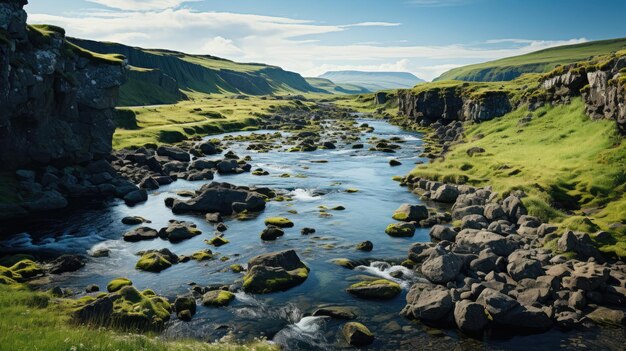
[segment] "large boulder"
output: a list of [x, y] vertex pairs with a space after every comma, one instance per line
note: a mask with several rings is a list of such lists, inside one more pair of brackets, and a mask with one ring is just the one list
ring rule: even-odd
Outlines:
[[[454, 303], [448, 290], [441, 286], [432, 286], [426, 288], [420, 292], [417, 298], [410, 307], [410, 312], [414, 318], [427, 322], [441, 322], [447, 320], [454, 308]], [[407, 302], [409, 298], [407, 295]]]
[[425, 206], [421, 205], [402, 204], [394, 213], [392, 217], [396, 220], [409, 222], [413, 221], [417, 222], [424, 219], [428, 218], [429, 214], [428, 210]]
[[136, 242], [146, 240], [150, 240], [154, 239], [158, 237], [158, 232], [154, 229], [147, 227], [139, 227], [123, 234], [123, 240], [130, 242]]
[[190, 154], [183, 150], [177, 147], [167, 146], [162, 146], [157, 149], [157, 154], [160, 156], [164, 156], [176, 161], [185, 162], [190, 162]]
[[456, 275], [460, 272], [464, 262], [463, 258], [456, 254], [445, 252], [442, 248], [434, 253], [425, 261], [423, 263], [421, 267], [421, 271], [425, 278], [434, 283], [440, 284], [444, 284], [455, 279]]
[[143, 252], [140, 258], [136, 264], [135, 268], [140, 270], [157, 273], [170, 267], [174, 264], [178, 263], [178, 256], [174, 255], [169, 249], [163, 248], [165, 249]]
[[446, 241], [454, 241], [456, 237], [457, 234], [458, 233], [451, 228], [443, 225], [436, 225], [431, 228], [431, 229], [429, 233], [430, 237], [435, 240]]
[[401, 291], [400, 285], [394, 282], [384, 279], [379, 279], [377, 280], [368, 280], [356, 283], [347, 288], [347, 292], [356, 296], [368, 299], [391, 299], [398, 295]]
[[432, 200], [444, 203], [454, 203], [459, 195], [458, 187], [452, 185], [446, 184], [442, 184], [431, 196]]
[[502, 206], [505, 213], [511, 222], [516, 223], [518, 219], [522, 216], [527, 214], [527, 210], [520, 198], [514, 195], [510, 195], [510, 196], [503, 200]]
[[478, 231], [470, 229], [464, 229], [457, 234], [455, 242], [456, 242], [458, 248], [470, 252], [476, 253], [486, 249], [491, 249], [496, 254], [500, 256], [507, 256], [519, 247], [519, 243], [513, 240], [509, 240], [507, 237], [491, 232], [483, 230]]
[[346, 341], [352, 346], [361, 347], [369, 345], [374, 341], [374, 335], [367, 327], [360, 323], [356, 322], [347, 322], [342, 328], [342, 333]]
[[49, 272], [53, 274], [60, 274], [68, 272], [73, 272], [85, 266], [86, 258], [80, 255], [62, 255], [50, 263]]
[[244, 277], [243, 286], [244, 291], [252, 293], [268, 293], [287, 290], [304, 282], [307, 278], [309, 273], [309, 269], [299, 258], [294, 250], [287, 250], [279, 252], [266, 254], [253, 257], [248, 262], [248, 271]]
[[263, 196], [256, 192], [248, 190], [234, 188], [228, 185], [217, 183], [212, 183], [202, 187], [197, 195], [188, 201], [178, 200], [173, 201], [172, 210], [175, 213], [202, 212], [200, 213], [217, 212], [228, 215], [233, 213], [236, 205], [237, 209], [241, 211], [245, 210], [254, 212], [261, 211], [265, 208], [265, 200]]
[[386, 227], [385, 232], [389, 235], [393, 237], [411, 237], [414, 235], [416, 228], [414, 224], [406, 222], [401, 223], [392, 223]]
[[486, 327], [489, 322], [488, 314], [483, 305], [469, 300], [462, 300], [455, 303], [454, 314], [454, 318], [458, 328], [465, 332], [472, 333], [479, 333]]
[[201, 234], [201, 232], [194, 223], [184, 221], [170, 220], [168, 226], [160, 229], [158, 235], [163, 239], [168, 240], [173, 243], [177, 243], [191, 238]]
[[540, 261], [531, 257], [530, 251], [525, 250], [518, 250], [508, 255], [508, 260], [507, 271], [513, 280], [520, 281], [527, 278], [534, 279], [545, 274], [545, 273]]

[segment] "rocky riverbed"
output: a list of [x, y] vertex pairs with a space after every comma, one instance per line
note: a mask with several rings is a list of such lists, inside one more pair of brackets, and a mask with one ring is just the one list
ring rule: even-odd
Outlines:
[[[109, 203], [79, 203], [62, 212], [14, 223], [2, 233], [12, 235], [0, 245], [3, 255], [30, 254], [36, 263], [10, 268], [12, 276], [76, 301], [74, 317], [81, 322], [133, 330], [157, 330], [166, 338], [186, 336], [211, 341], [226, 337], [241, 341], [263, 337], [291, 349], [340, 349], [351, 345], [368, 349], [462, 348], [525, 349], [532, 343], [546, 349], [621, 348], [625, 339], [623, 327], [597, 327], [597, 323], [624, 324], [625, 265], [605, 261], [588, 243], [588, 234], [570, 232], [557, 241], [557, 254], [544, 248], [544, 242], [555, 239], [554, 227], [527, 215], [517, 193], [502, 199], [490, 190], [398, 177], [408, 173], [416, 163], [427, 162], [421, 134], [406, 132], [383, 121], [343, 119], [319, 120], [287, 131], [269, 130], [223, 134], [170, 147], [119, 151], [110, 158], [114, 171], [145, 190], [146, 198], [113, 200]], [[278, 129], [286, 121], [275, 120], [265, 127]], [[454, 140], [457, 131], [440, 133]]]

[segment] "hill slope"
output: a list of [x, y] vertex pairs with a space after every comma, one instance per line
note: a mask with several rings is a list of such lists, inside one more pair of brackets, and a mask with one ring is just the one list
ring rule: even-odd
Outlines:
[[[262, 64], [250, 63], [239, 63], [224, 59], [207, 55], [192, 55], [173, 51], [132, 47], [121, 44], [101, 42], [72, 38], [74, 44], [95, 52], [104, 54], [115, 53], [124, 55], [128, 60], [129, 64], [139, 69], [133, 70], [127, 86], [123, 87], [121, 97], [123, 104], [132, 105], [152, 104], [158, 102], [146, 100], [146, 95], [167, 95], [168, 99], [160, 103], [170, 103], [173, 93], [172, 80], [177, 84], [177, 88], [186, 91], [193, 91], [205, 93], [230, 93], [256, 95], [283, 93], [325, 92], [312, 86], [302, 77], [297, 73], [286, 71], [279, 67]], [[146, 89], [153, 90], [156, 94], [145, 94]]]
[[314, 87], [325, 91], [332, 94], [358, 94], [369, 93], [370, 91], [364, 87], [352, 84], [337, 84], [330, 80], [329, 79], [321, 78], [306, 77], [305, 79], [308, 83]]
[[589, 60], [592, 56], [602, 55], [617, 51], [626, 48], [626, 37], [617, 39], [594, 41], [581, 44], [561, 46], [538, 51], [523, 55], [510, 57], [498, 60], [456, 68], [442, 74], [434, 81], [451, 80], [474, 81], [506, 81], [514, 79], [525, 73], [545, 73], [550, 71], [559, 65], [563, 65], [581, 61]]
[[419, 83], [425, 81], [407, 72], [375, 72], [353, 71], [331, 71], [325, 73], [318, 77], [330, 80], [338, 85], [348, 84], [360, 86], [372, 91], [403, 88], [410, 88]]

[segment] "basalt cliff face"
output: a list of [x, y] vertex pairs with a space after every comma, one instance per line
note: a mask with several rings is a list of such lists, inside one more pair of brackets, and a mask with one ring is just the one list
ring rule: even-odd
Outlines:
[[453, 121], [473, 121], [478, 122], [487, 120], [504, 115], [512, 110], [512, 105], [506, 93], [496, 91], [487, 93], [479, 97], [465, 96], [464, 89], [467, 85], [463, 84], [455, 87], [438, 88], [426, 90], [416, 93], [411, 90], [403, 90], [399, 91], [399, 107], [401, 114], [416, 119], [421, 123], [427, 125], [437, 121], [447, 124]]
[[619, 131], [626, 135], [626, 52], [622, 51], [598, 59], [560, 67], [549, 73], [540, 76], [530, 84], [526, 82], [486, 83], [477, 83], [461, 82], [444, 85], [423, 86], [418, 89], [402, 90], [398, 92], [398, 102], [400, 114], [422, 125], [429, 125], [436, 122], [446, 125], [454, 121], [470, 121], [479, 122], [499, 117], [524, 104], [528, 104], [531, 110], [547, 104], [567, 103], [574, 97], [581, 96], [585, 104], [585, 111], [592, 119], [606, 119], [615, 120]]
[[63, 29], [50, 26], [33, 27], [26, 24], [27, 15], [23, 8], [27, 0], [0, 0], [0, 162], [5, 170], [51, 164], [58, 166], [74, 165], [105, 157], [110, 153], [112, 136], [115, 128], [113, 116], [119, 86], [125, 81], [125, 62], [122, 58], [97, 55], [67, 43]]

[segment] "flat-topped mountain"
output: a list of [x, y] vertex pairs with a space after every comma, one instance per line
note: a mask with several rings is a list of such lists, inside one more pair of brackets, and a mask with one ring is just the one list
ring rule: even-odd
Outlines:
[[382, 90], [404, 88], [410, 88], [420, 83], [425, 81], [408, 72], [377, 72], [355, 71], [329, 71], [318, 77], [328, 79], [337, 84], [349, 84], [366, 88], [372, 92]]

